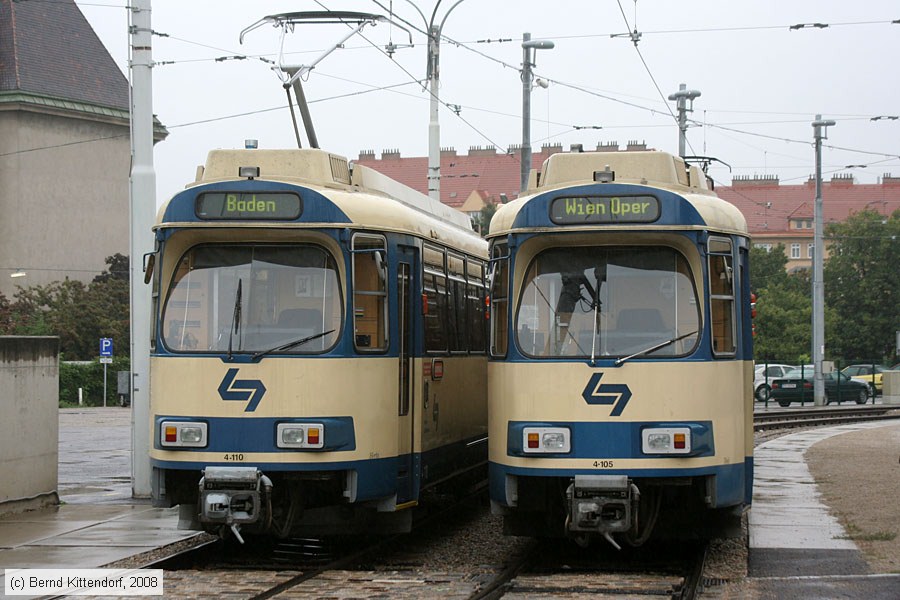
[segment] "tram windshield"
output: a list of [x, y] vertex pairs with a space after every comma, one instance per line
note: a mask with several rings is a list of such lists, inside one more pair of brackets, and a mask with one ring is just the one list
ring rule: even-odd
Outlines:
[[627, 356], [637, 353], [649, 357], [686, 355], [694, 349], [699, 340], [700, 312], [689, 264], [679, 252], [667, 247], [598, 247], [555, 248], [540, 252], [529, 266], [524, 279], [516, 319], [516, 337], [519, 347], [524, 354], [538, 358]]
[[205, 245], [192, 248], [179, 261], [162, 311], [161, 330], [166, 348], [178, 352], [267, 353], [277, 349], [281, 353], [317, 353], [329, 349], [337, 342], [342, 324], [342, 304], [336, 264], [332, 256], [321, 247], [310, 245]]

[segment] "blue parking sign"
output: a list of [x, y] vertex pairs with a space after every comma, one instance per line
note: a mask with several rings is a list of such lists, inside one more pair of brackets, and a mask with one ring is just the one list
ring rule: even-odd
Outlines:
[[113, 342], [112, 338], [100, 338], [100, 357], [113, 357]]

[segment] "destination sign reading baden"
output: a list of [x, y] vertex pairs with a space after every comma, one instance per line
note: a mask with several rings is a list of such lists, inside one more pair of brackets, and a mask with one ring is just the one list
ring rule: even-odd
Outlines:
[[197, 198], [196, 207], [196, 214], [200, 219], [221, 220], [248, 220], [252, 219], [267, 220], [292, 220], [298, 218], [302, 211], [302, 202], [298, 195], [291, 193], [268, 192], [270, 193], [215, 192], [202, 194]]
[[562, 197], [554, 199], [550, 206], [550, 218], [554, 223], [562, 225], [616, 223], [644, 223], [656, 221], [660, 215], [660, 203], [656, 197], [647, 195], [631, 196], [598, 197], [594, 196], [574, 197]]

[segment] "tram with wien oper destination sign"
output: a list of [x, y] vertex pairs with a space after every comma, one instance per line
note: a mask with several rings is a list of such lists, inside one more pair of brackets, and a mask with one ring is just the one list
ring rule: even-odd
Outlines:
[[652, 536], [683, 538], [739, 534], [742, 510], [751, 503], [753, 471], [752, 388], [753, 372], [748, 259], [749, 239], [744, 218], [734, 206], [716, 197], [703, 171], [668, 153], [654, 152], [554, 153], [531, 178], [529, 189], [519, 198], [499, 208], [490, 226], [491, 285], [490, 302], [491, 337], [488, 371], [490, 496], [493, 513], [503, 515], [505, 534], [568, 537], [583, 545], [602, 537], [617, 547], [642, 544]]
[[196, 180], [161, 208], [155, 230], [156, 249], [152, 257], [153, 331], [151, 354], [151, 488], [155, 506], [180, 506], [181, 526], [237, 536], [247, 533], [274, 536], [407, 532], [421, 494], [437, 485], [485, 482], [487, 457], [486, 352], [487, 324], [485, 313], [487, 245], [472, 229], [468, 217], [367, 168], [319, 149], [298, 150], [217, 150], [210, 153]]

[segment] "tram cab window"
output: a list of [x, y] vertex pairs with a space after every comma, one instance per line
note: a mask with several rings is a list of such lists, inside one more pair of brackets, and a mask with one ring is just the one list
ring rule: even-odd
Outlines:
[[735, 305], [734, 301], [735, 277], [733, 262], [732, 242], [729, 238], [710, 237], [708, 244], [708, 263], [711, 319], [713, 354], [718, 355], [732, 355], [736, 352], [735, 341]]
[[700, 314], [690, 266], [679, 252], [667, 247], [594, 247], [554, 248], [543, 251], [534, 258], [526, 271], [515, 321], [517, 343], [523, 354], [537, 358], [626, 356], [660, 346], [646, 354], [647, 358], [684, 355], [692, 352], [699, 340]]
[[505, 356], [507, 351], [508, 321], [509, 260], [508, 248], [506, 244], [496, 244], [492, 248], [491, 256], [492, 260], [492, 274], [490, 282], [491, 287], [490, 294], [490, 319], [491, 329], [490, 348], [492, 356]]
[[387, 277], [386, 246], [385, 239], [381, 236], [358, 234], [353, 237], [353, 290], [354, 338], [356, 348], [361, 351], [384, 351], [388, 345], [387, 328], [387, 296], [386, 285]]
[[253, 353], [267, 350], [312, 336], [309, 341], [284, 350], [288, 354], [325, 352], [337, 342], [342, 324], [342, 302], [334, 258], [321, 247], [305, 244], [289, 245], [204, 245], [190, 248], [179, 261], [161, 312], [160, 328], [165, 347], [173, 352], [208, 352]]

